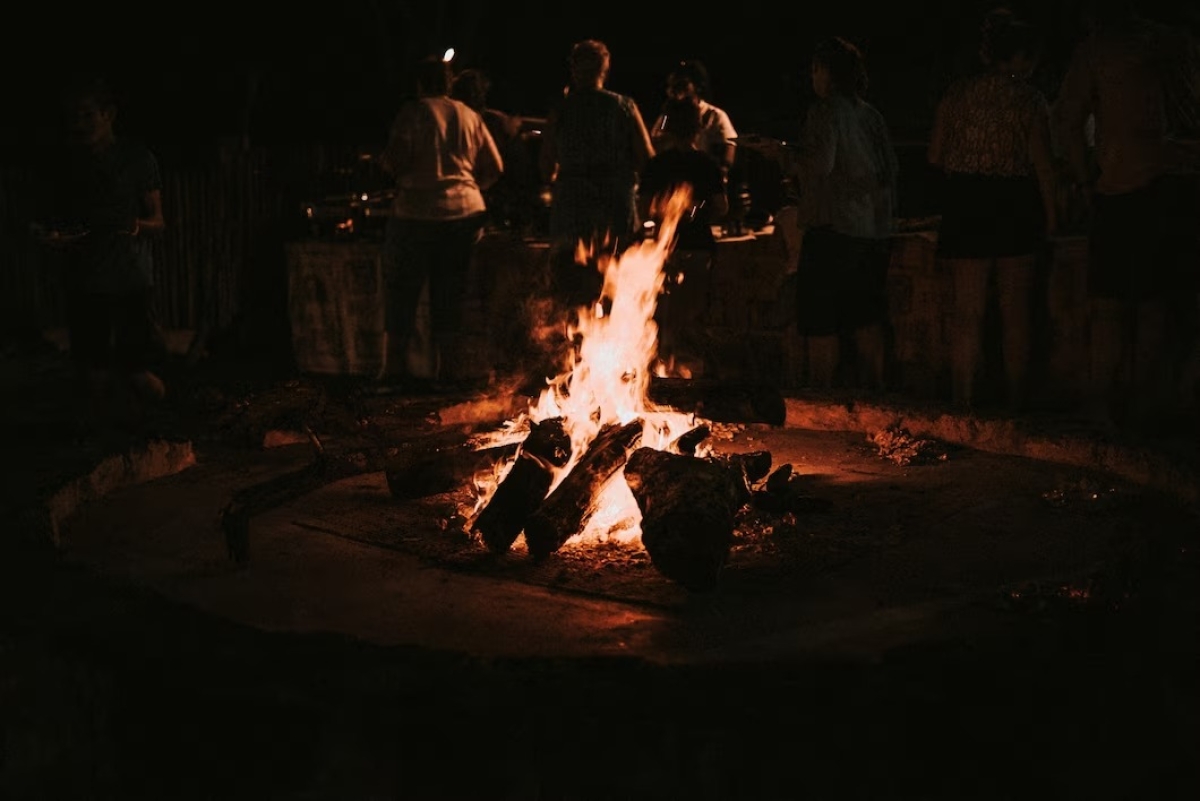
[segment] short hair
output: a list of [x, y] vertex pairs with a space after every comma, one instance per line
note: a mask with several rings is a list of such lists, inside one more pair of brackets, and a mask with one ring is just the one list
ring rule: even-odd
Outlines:
[[98, 108], [105, 109], [116, 107], [116, 96], [110, 83], [102, 76], [86, 73], [78, 73], [67, 76], [63, 81], [59, 97], [65, 105], [74, 105], [84, 101], [92, 101]]
[[686, 80], [692, 83], [700, 97], [709, 100], [709, 74], [703, 63], [697, 60], [682, 60], [670, 71], [668, 78], [668, 84], [680, 79]]
[[813, 61], [822, 65], [829, 70], [832, 83], [835, 89], [841, 93], [849, 95], [861, 95], [865, 93], [869, 84], [864, 55], [859, 48], [846, 39], [836, 36], [820, 41], [814, 49]]
[[576, 43], [572, 48], [569, 59], [572, 77], [578, 80], [589, 81], [594, 80], [603, 74], [609, 65], [611, 56], [607, 47], [604, 42], [594, 39], [587, 39]]
[[701, 129], [701, 118], [699, 104], [694, 98], [670, 98], [664, 104], [662, 109], [663, 119], [663, 131], [683, 141], [693, 140]]
[[418, 62], [416, 70], [416, 78], [419, 91], [434, 94], [447, 94], [452, 82], [450, 64], [446, 59], [440, 56], [429, 55]]
[[988, 14], [982, 27], [981, 58], [985, 63], [1001, 62], [1006, 61], [1022, 53], [1035, 58], [1041, 54], [1041, 38], [1036, 28], [1031, 24], [1017, 18], [1008, 9], [996, 9]]
[[485, 107], [490, 86], [490, 80], [482, 70], [471, 68], [460, 71], [454, 78], [452, 88], [452, 96], [476, 110], [481, 110]]

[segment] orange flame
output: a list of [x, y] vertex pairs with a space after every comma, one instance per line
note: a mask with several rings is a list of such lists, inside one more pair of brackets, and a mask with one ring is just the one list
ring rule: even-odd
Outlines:
[[[632, 245], [619, 256], [602, 259], [599, 266], [604, 276], [602, 295], [591, 306], [578, 309], [578, 321], [568, 332], [570, 339], [580, 341], [572, 366], [551, 381], [528, 411], [528, 420], [535, 422], [561, 417], [572, 442], [572, 457], [554, 478], [551, 490], [568, 474], [603, 427], [643, 420], [641, 446], [668, 449], [673, 439], [697, 425], [693, 416], [651, 403], [648, 397], [651, 367], [657, 355], [657, 326], [654, 315], [664, 283], [664, 267], [679, 219], [691, 206], [691, 193], [685, 188], [657, 199], [651, 214], [661, 220], [657, 236]], [[620, 470], [599, 494], [587, 530], [568, 540], [636, 541], [640, 534], [640, 513]], [[501, 468], [492, 483], [499, 483], [505, 471]]]

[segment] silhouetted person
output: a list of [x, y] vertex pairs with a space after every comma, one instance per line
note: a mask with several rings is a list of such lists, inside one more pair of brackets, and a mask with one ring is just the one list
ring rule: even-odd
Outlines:
[[723, 223], [728, 214], [732, 228], [739, 230], [749, 209], [747, 205], [749, 190], [746, 186], [746, 199], [737, 189], [748, 177], [744, 169], [735, 170], [738, 155], [737, 144], [738, 133], [727, 111], [712, 102], [710, 78], [706, 67], [700, 60], [684, 60], [677, 63], [667, 75], [664, 104], [651, 127], [652, 142], [657, 149], [665, 140], [666, 104], [678, 99], [693, 99], [698, 103], [700, 114], [700, 128], [697, 134], [697, 146], [716, 160], [727, 180], [734, 186], [726, 213], [712, 219], [714, 223]]
[[896, 202], [898, 161], [886, 123], [880, 112], [863, 98], [869, 81], [862, 51], [843, 38], [835, 37], [817, 43], [811, 61], [811, 81], [817, 99], [808, 109], [797, 151], [781, 150], [777, 158], [795, 174], [799, 191], [797, 219], [804, 232], [797, 268], [796, 331], [807, 340], [808, 384], [821, 390], [833, 387], [838, 366], [853, 359], [859, 388], [878, 391], [884, 386], [887, 254]]
[[61, 108], [67, 128], [65, 140], [46, 168], [35, 233], [61, 256], [71, 354], [83, 380], [84, 422], [89, 427], [137, 422], [144, 403], [162, 400], [167, 389], [155, 370], [165, 351], [153, 297], [153, 255], [150, 239], [164, 231], [161, 172], [156, 155], [142, 143], [116, 134], [117, 102], [109, 84], [103, 79], [90, 76], [72, 79], [61, 88]]
[[[1193, 303], [1196, 291], [1195, 266], [1181, 263], [1178, 251], [1180, 226], [1190, 230], [1196, 221], [1182, 219], [1169, 177], [1188, 153], [1171, 142], [1173, 76], [1188, 73], [1187, 63], [1195, 56], [1186, 33], [1140, 16], [1129, 0], [1096, 0], [1089, 9], [1090, 30], [1074, 51], [1059, 91], [1057, 110], [1061, 141], [1079, 196], [1091, 202], [1087, 287], [1090, 319], [1088, 410], [1102, 421], [1119, 422], [1130, 417], [1148, 423], [1175, 405], [1174, 375], [1181, 348], [1171, 337], [1174, 304], [1182, 297]], [[1094, 123], [1094, 147], [1089, 146], [1088, 125]]]
[[[570, 56], [570, 84], [564, 97], [550, 109], [539, 153], [539, 164], [543, 179], [551, 185], [550, 238], [551, 283], [555, 297], [569, 309], [596, 303], [603, 283], [595, 263], [602, 257], [617, 256], [641, 233], [635, 195], [640, 170], [654, 153], [648, 130], [634, 99], [605, 88], [611, 64], [609, 49], [603, 42], [588, 38], [573, 45]], [[588, 255], [577, 259], [579, 247]]]
[[[664, 104], [658, 150], [644, 167], [639, 186], [639, 203], [643, 219], [653, 222], [658, 236], [671, 236], [670, 251], [664, 267], [664, 285], [657, 304], [658, 356], [666, 373], [691, 378], [703, 371], [705, 354], [702, 319], [708, 305], [712, 274], [717, 248], [711, 225], [728, 211], [725, 176], [717, 160], [698, 146], [701, 121], [700, 106], [696, 98], [684, 96]], [[662, 225], [668, 207], [674, 200], [682, 210], [674, 229], [668, 233]], [[675, 197], [681, 191], [687, 193], [686, 204]]]
[[695, 60], [685, 60], [678, 63], [668, 75], [664, 105], [651, 128], [652, 140], [656, 147], [665, 140], [666, 104], [680, 98], [691, 98], [697, 101], [700, 114], [700, 128], [697, 135], [699, 149], [710, 154], [718, 163], [726, 177], [735, 164], [737, 131], [726, 110], [711, 103], [709, 74], [702, 62]]
[[482, 117], [497, 146], [504, 163], [504, 172], [498, 181], [484, 192], [490, 223], [497, 227], [520, 226], [528, 215], [524, 206], [531, 203], [536, 192], [537, 180], [536, 167], [521, 135], [521, 119], [488, 104], [491, 80], [482, 69], [468, 68], [457, 73], [453, 79], [451, 96], [467, 104]]
[[936, 111], [927, 160], [944, 174], [937, 256], [950, 272], [954, 294], [951, 358], [952, 398], [956, 404], [971, 407], [984, 353], [984, 319], [993, 287], [998, 295], [1007, 401], [1015, 409], [1025, 404], [1032, 344], [1032, 297], [1036, 264], [1056, 226], [1056, 195], [1049, 104], [1040, 91], [1027, 82], [1037, 63], [1039, 43], [1034, 27], [1003, 12], [985, 18], [981, 56], [984, 70], [954, 82], [942, 96]]
[[387, 350], [385, 377], [404, 378], [407, 368], [407, 348], [414, 329], [422, 289], [428, 281], [432, 341], [435, 349], [434, 381], [455, 377], [449, 361], [461, 330], [464, 300], [473, 253], [485, 227], [487, 206], [483, 194], [503, 175], [503, 159], [483, 118], [466, 104], [448, 96], [451, 80], [449, 63], [432, 55], [417, 64], [417, 96], [402, 104], [393, 120], [385, 149], [380, 156], [380, 166], [394, 178], [396, 193], [385, 231], [384, 253], [385, 265]]

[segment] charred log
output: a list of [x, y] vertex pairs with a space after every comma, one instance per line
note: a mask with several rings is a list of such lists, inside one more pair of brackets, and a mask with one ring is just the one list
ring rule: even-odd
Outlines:
[[681, 454], [690, 455], [695, 455], [696, 448], [711, 435], [711, 427], [706, 424], [701, 424], [679, 436], [672, 444], [672, 449]]
[[731, 471], [731, 475], [737, 479], [736, 487], [740, 504], [750, 501], [754, 492], [754, 486], [769, 474], [773, 455], [768, 451], [754, 451], [745, 453], [724, 454], [716, 456], [708, 457], [708, 461], [718, 464]]
[[492, 552], [503, 553], [509, 549], [524, 528], [529, 518], [546, 498], [556, 470], [565, 466], [570, 457], [571, 443], [562, 418], [553, 418], [533, 425], [531, 431], [521, 444], [514, 463], [474, 522], [472, 529]]
[[230, 501], [220, 512], [220, 525], [224, 535], [229, 559], [241, 563], [247, 562], [250, 555], [249, 524], [254, 516], [267, 510], [281, 505], [330, 483], [369, 471], [371, 467], [369, 462], [361, 458], [331, 457], [325, 450], [320, 440], [311, 430], [305, 429], [314, 450], [314, 459], [304, 466], [236, 491]]
[[791, 464], [782, 466], [770, 475], [761, 489], [753, 492], [752, 502], [755, 508], [775, 514], [794, 514], [824, 512], [832, 508], [833, 504], [827, 499], [813, 497], [805, 493], [798, 478], [794, 474]]
[[742, 382], [737, 383], [700, 379], [655, 378], [650, 384], [648, 392], [650, 400], [657, 404], [671, 407], [685, 413], [692, 413], [705, 419], [718, 422], [765, 423], [772, 425], [784, 425], [786, 418], [786, 404], [779, 389], [771, 385]]
[[692, 591], [714, 590], [732, 547], [737, 514], [742, 505], [744, 478], [728, 464], [643, 447], [636, 450], [626, 462], [624, 475], [641, 512], [642, 543], [657, 570], [666, 577]]
[[642, 437], [643, 421], [637, 420], [623, 425], [611, 425], [601, 430], [579, 461], [529, 518], [525, 527], [525, 539], [531, 555], [536, 559], [544, 558], [558, 549], [572, 536], [582, 531], [595, 510], [594, 505], [595, 497], [606, 482], [625, 465], [630, 452], [638, 445]]
[[520, 446], [519, 441], [491, 447], [481, 446], [477, 437], [459, 432], [440, 432], [434, 435], [404, 443], [387, 461], [385, 472], [388, 488], [394, 497], [404, 499], [421, 498], [461, 488], [478, 472], [513, 457]]

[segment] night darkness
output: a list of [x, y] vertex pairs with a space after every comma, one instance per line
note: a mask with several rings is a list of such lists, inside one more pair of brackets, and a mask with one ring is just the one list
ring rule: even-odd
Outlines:
[[[661, 101], [661, 82], [673, 62], [690, 57], [705, 62], [712, 76], [712, 100], [727, 109], [739, 131], [786, 138], [793, 135], [811, 94], [807, 75], [808, 55], [815, 40], [835, 33], [857, 41], [867, 54], [872, 79], [871, 98], [889, 120], [897, 141], [924, 139], [937, 97], [948, 80], [973, 64], [978, 20], [999, 1], [932, 0], [888, 5], [848, 2], [808, 8], [750, 1], [729, 4], [718, 18], [697, 6], [694, 18], [677, 5], [502, 3], [469, 0], [457, 3], [354, 2], [282, 11], [246, 10], [246, 5], [220, 0], [190, 9], [131, 4], [69, 10], [48, 6], [28, 10], [28, 23], [17, 29], [23, 47], [7, 49], [5, 73], [13, 109], [10, 145], [42, 141], [53, 116], [45, 104], [57, 75], [88, 66], [111, 76], [122, 103], [120, 127], [147, 140], [166, 160], [206, 152], [225, 137], [244, 137], [258, 145], [323, 142], [374, 148], [381, 142], [394, 109], [412, 85], [406, 70], [420, 55], [455, 47], [457, 68], [482, 67], [493, 77], [492, 104], [511, 113], [540, 117], [566, 82], [566, 56], [573, 41], [592, 36], [607, 41], [615, 59], [608, 87], [633, 96], [648, 117]], [[1052, 96], [1073, 42], [1078, 38], [1078, 0], [1008, 4], [1043, 27], [1047, 46], [1036, 81]], [[1183, 21], [1178, 0], [1160, 0], [1145, 7], [1160, 19]]]

